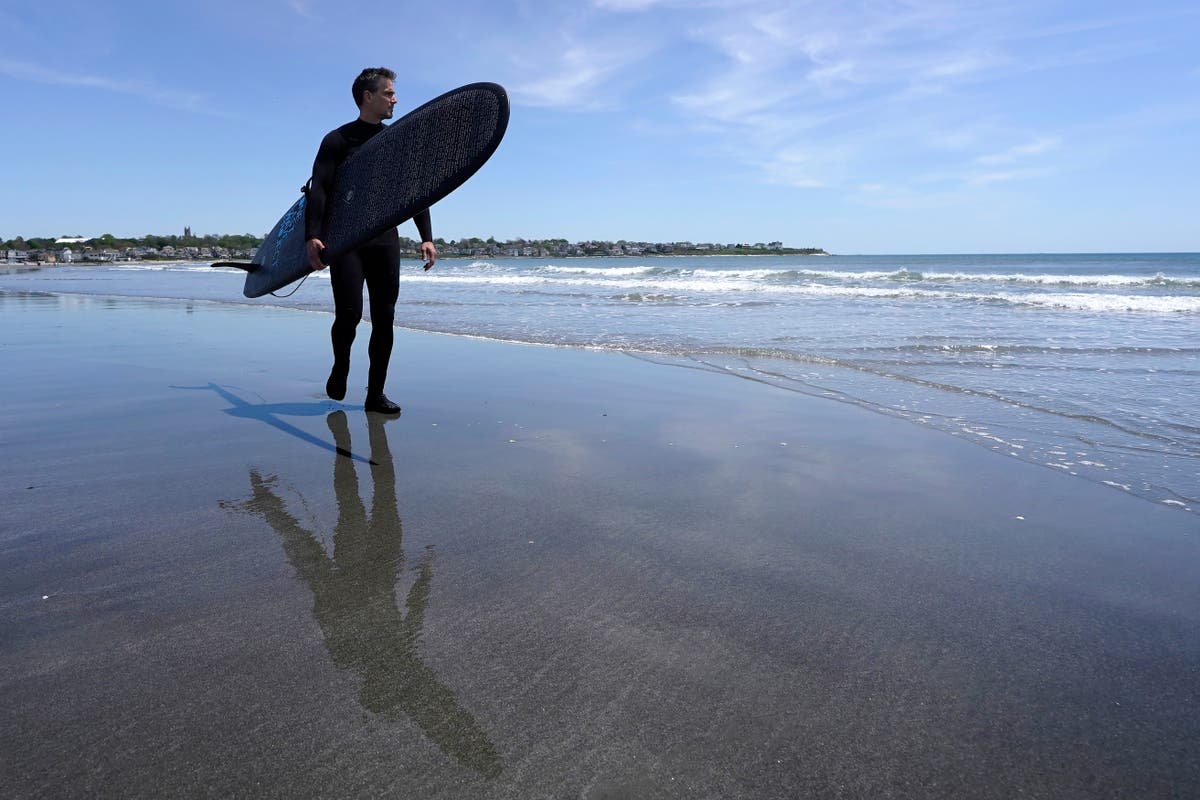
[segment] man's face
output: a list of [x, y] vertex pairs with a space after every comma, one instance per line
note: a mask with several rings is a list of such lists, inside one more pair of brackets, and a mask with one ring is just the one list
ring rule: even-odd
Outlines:
[[394, 87], [393, 81], [384, 79], [380, 84], [377, 92], [365, 91], [362, 107], [363, 114], [384, 119], [390, 119], [393, 115], [393, 108], [397, 102]]

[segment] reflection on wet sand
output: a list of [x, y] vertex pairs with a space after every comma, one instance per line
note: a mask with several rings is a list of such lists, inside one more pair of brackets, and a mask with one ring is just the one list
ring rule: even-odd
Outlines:
[[[317, 535], [303, 527], [276, 492], [277, 477], [249, 472], [253, 495], [237, 508], [262, 516], [280, 536], [287, 558], [314, 595], [313, 611], [334, 663], [364, 677], [359, 699], [363, 707], [392, 720], [407, 714], [447, 755], [488, 778], [498, 775], [503, 767], [495, 748], [475, 718], [459, 704], [455, 695], [419, 657], [418, 647], [433, 574], [432, 553], [427, 553], [417, 567], [417, 578], [406, 596], [404, 614], [397, 605], [396, 582], [405, 562], [395, 488], [395, 472], [383, 418], [368, 413], [373, 497], [369, 513], [361, 499], [354, 460], [339, 454], [334, 460], [334, 485], [339, 511], [333, 538], [333, 557], [328, 557]], [[340, 454], [350, 454], [351, 442], [346, 413], [338, 410], [326, 418]]]

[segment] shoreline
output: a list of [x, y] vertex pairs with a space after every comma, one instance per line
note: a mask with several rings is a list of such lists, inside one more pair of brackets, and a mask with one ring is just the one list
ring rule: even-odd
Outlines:
[[[661, 349], [560, 342], [535, 341], [422, 327], [397, 322], [393, 326], [396, 331], [420, 335], [438, 335], [466, 341], [624, 355], [647, 360], [664, 368], [675, 369], [693, 369], [693, 365], [683, 362], [670, 363], [678, 354]], [[113, 301], [130, 300], [188, 304], [227, 305], [231, 308], [302, 312], [308, 314], [332, 315], [332, 308], [293, 305], [260, 298], [203, 298], [156, 295], [134, 295], [52, 289], [45, 293], [56, 296], [87, 298], [106, 298]], [[989, 437], [963, 437], [952, 430], [930, 427], [883, 404], [865, 404], [830, 394], [822, 394], [789, 389], [769, 381], [763, 381], [763, 386], [823, 401], [830, 401], [862, 409], [887, 419], [897, 420], [924, 430], [965, 442], [998, 456], [1003, 454]], [[1052, 464], [1017, 458], [1023, 462], [1056, 474], [1062, 474], [1153, 505], [1190, 515], [1198, 513], [1190, 498], [1180, 495], [1166, 498], [1132, 491], [1130, 485], [1106, 478], [1104, 474], [1094, 475], [1079, 471], [1061, 469]], [[709, 369], [712, 375], [752, 382], [756, 380], [734, 370]], [[20, 293], [20, 290], [0, 288], [0, 293]], [[364, 308], [363, 321], [369, 325], [369, 316]], [[179, 262], [183, 264], [194, 264], [203, 262]], [[1016, 455], [1010, 449], [1008, 458]]]

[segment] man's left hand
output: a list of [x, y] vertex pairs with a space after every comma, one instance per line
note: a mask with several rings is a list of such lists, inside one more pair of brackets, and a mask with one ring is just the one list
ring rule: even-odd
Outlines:
[[426, 241], [421, 244], [420, 251], [425, 262], [424, 269], [427, 271], [432, 268], [437, 259], [437, 251], [433, 242]]

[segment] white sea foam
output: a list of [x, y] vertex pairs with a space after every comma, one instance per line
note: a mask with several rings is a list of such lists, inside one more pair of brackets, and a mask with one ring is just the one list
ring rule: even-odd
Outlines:
[[876, 281], [889, 281], [1047, 286], [1110, 287], [1159, 287], [1200, 288], [1200, 275], [1166, 277], [1161, 272], [1151, 276], [1122, 274], [1089, 275], [1085, 274], [1052, 274], [949, 272], [925, 272], [907, 269], [855, 271], [794, 268], [754, 269], [662, 269], [640, 266], [635, 268], [602, 268], [564, 267], [542, 268], [548, 271], [616, 277], [629, 275], [655, 273], [724, 280], [729, 278], [749, 280], [776, 281], [788, 279], [804, 279], [856, 283]]
[[717, 273], [720, 277], [657, 277], [634, 280], [623, 278], [602, 279], [595, 276], [579, 275], [556, 277], [507, 273], [471, 274], [428, 274], [402, 275], [401, 282], [415, 284], [433, 284], [489, 287], [519, 287], [600, 288], [609, 290], [647, 291], [679, 293], [776, 293], [817, 297], [855, 297], [872, 298], [901, 297], [955, 297], [954, 293], [938, 290], [923, 290], [912, 288], [867, 287], [851, 287], [816, 284], [798, 285], [772, 285], [741, 278], [729, 277], [724, 273]]
[[1200, 313], [1200, 296], [1182, 296], [1176, 295], [1164, 296], [1072, 293], [1034, 294], [997, 293], [994, 297], [1014, 304], [1099, 313], [1131, 312], [1182, 313], [1189, 314]]
[[103, 265], [107, 268], [122, 271], [209, 271], [213, 269], [208, 262], [171, 262], [145, 261], [143, 262], [119, 262]]
[[[929, 301], [1002, 302], [1020, 306], [1098, 313], [1200, 314], [1200, 293], [1145, 294], [1092, 292], [955, 291], [946, 285], [961, 282], [965, 288], [982, 284], [1028, 285], [1049, 288], [1056, 286], [1146, 288], [1183, 287], [1193, 279], [1118, 275], [1073, 275], [986, 273], [927, 273], [867, 270], [851, 271], [792, 269], [665, 269], [643, 265], [631, 267], [605, 267], [542, 265], [531, 269], [479, 260], [465, 266], [449, 265], [440, 272], [420, 273], [402, 272], [403, 283], [521, 290], [600, 289], [610, 292], [669, 294], [673, 296], [708, 295], [720, 293], [789, 296], [794, 298]], [[229, 273], [232, 269], [214, 269], [206, 262], [128, 262], [109, 265], [112, 270]], [[312, 277], [328, 280], [328, 271], [319, 271]]]
[[645, 266], [623, 268], [613, 267], [600, 268], [584, 267], [561, 267], [553, 265], [538, 267], [536, 271], [540, 273], [568, 275], [596, 276], [607, 277], [620, 277], [649, 274], [655, 272], [657, 268]]
[[561, 267], [550, 272], [544, 267], [532, 274], [503, 270], [470, 272], [402, 274], [402, 283], [433, 284], [503, 288], [568, 289], [601, 289], [615, 291], [685, 294], [733, 293], [762, 295], [770, 294], [818, 298], [929, 300], [957, 300], [965, 302], [1002, 302], [1020, 305], [1099, 313], [1127, 312], [1200, 314], [1200, 295], [1151, 295], [1067, 292], [1024, 293], [1018, 292], [958, 292], [942, 287], [925, 288], [913, 283], [887, 286], [854, 286], [814, 282], [800, 283], [768, 283], [759, 279], [772, 271], [738, 271], [706, 270], [680, 271], [673, 275], [651, 274], [649, 268], [569, 270]]

